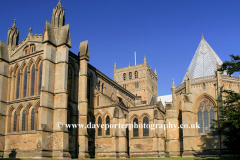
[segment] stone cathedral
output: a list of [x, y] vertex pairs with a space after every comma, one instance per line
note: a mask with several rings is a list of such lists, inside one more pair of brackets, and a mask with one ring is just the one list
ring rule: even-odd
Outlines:
[[[53, 12], [51, 22], [46, 21], [43, 34], [33, 34], [31, 27], [26, 38], [19, 43], [19, 34], [15, 20], [7, 35], [7, 42], [0, 41], [0, 157], [7, 158], [116, 158], [151, 157], [180, 156], [219, 155], [219, 151], [227, 149], [221, 143], [224, 137], [214, 134], [210, 127], [213, 119], [218, 119], [218, 113], [214, 106], [219, 105], [215, 99], [225, 96], [219, 92], [223, 89], [229, 89], [239, 92], [239, 77], [228, 76], [217, 71], [218, 66], [222, 64], [221, 60], [206, 41], [203, 36], [200, 43], [181, 84], [176, 87], [173, 79], [171, 98], [170, 102], [157, 101], [157, 72], [148, 66], [146, 57], [142, 58], [144, 63], [123, 68], [118, 68], [114, 63], [114, 81], [89, 63], [90, 59], [88, 41], [81, 41], [78, 54], [70, 52], [71, 40], [69, 25], [65, 25], [65, 11], [59, 1]], [[183, 125], [199, 124], [200, 128], [160, 128], [149, 129], [150, 125], [159, 125], [170, 124]], [[109, 125], [119, 124], [127, 127], [114, 127], [106, 128], [98, 127], [94, 128], [88, 127], [69, 128], [64, 124], [82, 124], [86, 126], [90, 124]], [[146, 125], [149, 127], [137, 127], [131, 128], [129, 124]]]

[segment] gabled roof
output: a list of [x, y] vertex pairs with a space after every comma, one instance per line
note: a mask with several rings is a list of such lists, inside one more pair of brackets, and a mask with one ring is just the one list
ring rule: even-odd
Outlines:
[[[191, 78], [191, 79], [203, 77], [212, 75], [216, 75], [215, 74], [217, 70], [217, 64], [222, 65], [223, 62], [221, 60], [211, 47], [204, 38], [202, 34], [202, 38], [200, 43], [190, 64], [188, 69], [189, 75]], [[184, 82], [186, 76], [185, 74], [183, 81]]]

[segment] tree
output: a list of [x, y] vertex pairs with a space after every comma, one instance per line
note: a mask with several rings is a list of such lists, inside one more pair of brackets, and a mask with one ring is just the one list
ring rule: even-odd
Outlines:
[[[219, 100], [217, 101], [222, 102], [223, 106], [216, 106], [219, 110], [219, 119], [214, 121], [218, 123], [217, 127], [215, 127], [216, 132], [221, 135], [224, 135], [225, 139], [222, 143], [229, 149], [233, 151], [240, 151], [240, 94], [230, 90], [223, 90], [222, 93], [226, 93], [223, 100]], [[236, 72], [240, 71], [240, 56], [229, 55], [233, 59], [230, 61], [225, 61], [218, 70], [223, 72], [226, 71], [228, 75], [232, 75], [235, 71]]]

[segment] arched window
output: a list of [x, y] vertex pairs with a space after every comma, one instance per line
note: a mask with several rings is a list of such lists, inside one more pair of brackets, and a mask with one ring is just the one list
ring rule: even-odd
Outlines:
[[200, 128], [198, 128], [198, 132], [201, 133], [203, 133], [203, 125], [202, 116], [202, 112], [199, 108], [198, 115], [198, 123]]
[[145, 116], [143, 120], [143, 136], [149, 136], [149, 122], [148, 117]]
[[26, 114], [25, 113], [25, 108], [22, 113], [22, 131], [25, 131], [25, 118]]
[[132, 72], [129, 72], [129, 80], [133, 79], [132, 78]]
[[30, 46], [30, 51], [31, 53], [35, 52], [36, 48], [36, 46], [34, 44]]
[[98, 83], [98, 89], [100, 92], [100, 80]]
[[17, 77], [16, 82], [16, 99], [20, 98], [19, 97], [20, 85], [20, 70], [19, 68], [17, 74], [16, 79]]
[[135, 78], [138, 78], [138, 71], [135, 71]]
[[214, 121], [215, 117], [213, 108], [211, 108], [210, 113], [210, 124], [211, 126], [209, 127], [215, 127], [215, 122]]
[[38, 87], [38, 95], [40, 95], [42, 83], [42, 61], [39, 67], [39, 74]]
[[110, 119], [108, 115], [106, 118], [106, 128], [107, 126], [106, 131], [106, 135], [110, 135]]
[[208, 111], [206, 108], [204, 111], [204, 132], [209, 132], [209, 116]]
[[203, 83], [203, 90], [205, 90], [205, 83]]
[[98, 119], [98, 136], [102, 136], [102, 127], [101, 129], [102, 122], [102, 118], [100, 116]]
[[104, 83], [102, 83], [102, 93], [104, 93]]
[[124, 73], [123, 75], [123, 79], [125, 82], [126, 78], [126, 73]]
[[198, 118], [198, 123], [200, 127], [198, 130], [199, 133], [205, 133], [210, 132], [211, 123], [213, 123], [215, 122], [211, 119], [215, 119], [215, 113], [213, 108], [213, 104], [207, 99], [205, 98], [200, 104], [198, 108], [198, 114], [197, 112]]
[[72, 81], [72, 70], [70, 66], [68, 69], [68, 97], [71, 97]]
[[36, 109], [32, 108], [31, 113], [31, 130], [34, 130], [35, 116], [35, 110]]
[[33, 96], [34, 95], [35, 85], [35, 66], [33, 63], [31, 71], [31, 91], [30, 89], [31, 93], [30, 96]]
[[138, 135], [138, 119], [136, 118], [134, 118], [133, 123], [133, 137], [138, 137], [139, 133]]
[[26, 97], [27, 93], [27, 82], [28, 84], [27, 80], [28, 70], [27, 72], [27, 68], [26, 66], [24, 72], [24, 76], [23, 89], [23, 97]]
[[26, 55], [28, 54], [28, 47], [25, 47], [23, 52], [25, 56]]
[[13, 132], [16, 132], [17, 124], [17, 114], [15, 110], [13, 120]]

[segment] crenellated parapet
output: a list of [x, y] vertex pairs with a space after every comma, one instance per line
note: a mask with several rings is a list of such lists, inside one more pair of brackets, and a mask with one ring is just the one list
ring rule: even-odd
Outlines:
[[24, 47], [25, 47], [26, 44], [31, 43], [41, 43], [43, 38], [42, 34], [34, 34], [29, 35], [18, 44], [19, 45], [15, 47], [17, 48], [12, 49], [11, 52], [11, 56], [13, 55], [18, 51]]

